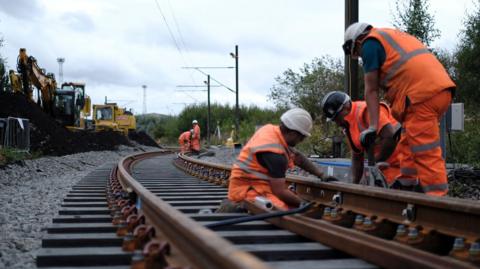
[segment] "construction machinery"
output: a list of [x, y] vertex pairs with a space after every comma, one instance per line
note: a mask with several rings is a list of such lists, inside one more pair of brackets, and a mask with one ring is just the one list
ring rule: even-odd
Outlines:
[[95, 127], [95, 131], [102, 131], [111, 130], [121, 132], [127, 136], [129, 132], [135, 131], [136, 127], [136, 121], [134, 115], [129, 111], [124, 108], [120, 108], [116, 103], [106, 103], [102, 105], [93, 105], [93, 119]]
[[37, 102], [47, 114], [53, 115], [53, 99], [55, 95], [57, 84], [53, 73], [46, 73], [45, 69], [39, 67], [36, 59], [32, 56], [28, 56], [24, 47], [19, 50], [19, 55], [17, 59], [17, 74], [12, 70], [10, 70], [9, 75], [12, 82], [12, 88], [14, 92], [23, 92], [27, 97], [27, 98], [33, 102], [33, 92], [32, 85], [37, 88], [37, 95], [38, 97]]
[[91, 104], [91, 100], [89, 96], [85, 94], [85, 84], [83, 83], [68, 82], [62, 84], [61, 88], [57, 90], [54, 98], [53, 113], [54, 118], [63, 126], [64, 126], [71, 130], [83, 130], [87, 129], [87, 117], [90, 116]]

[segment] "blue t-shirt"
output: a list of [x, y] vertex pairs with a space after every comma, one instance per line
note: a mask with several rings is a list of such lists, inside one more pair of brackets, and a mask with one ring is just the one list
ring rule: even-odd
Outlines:
[[361, 59], [362, 58], [364, 72], [365, 74], [380, 69], [386, 59], [386, 55], [385, 50], [381, 44], [378, 40], [373, 38], [370, 38], [363, 42], [362, 47]]

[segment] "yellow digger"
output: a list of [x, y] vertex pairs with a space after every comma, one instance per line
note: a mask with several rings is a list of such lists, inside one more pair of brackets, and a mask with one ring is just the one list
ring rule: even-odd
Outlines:
[[86, 118], [90, 116], [91, 104], [91, 100], [89, 96], [85, 94], [85, 83], [68, 82], [62, 84], [61, 88], [56, 91], [54, 99], [53, 110], [53, 116], [60, 124], [71, 130], [83, 130], [87, 129]]
[[120, 108], [116, 103], [106, 103], [102, 105], [93, 105], [93, 119], [95, 127], [95, 131], [100, 131], [111, 130], [121, 132], [126, 136], [128, 136], [128, 133], [135, 131], [136, 127], [136, 121], [134, 115], [129, 111], [124, 108]]

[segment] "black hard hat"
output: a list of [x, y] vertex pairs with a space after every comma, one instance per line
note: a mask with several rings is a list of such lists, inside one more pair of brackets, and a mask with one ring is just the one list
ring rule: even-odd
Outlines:
[[339, 91], [334, 91], [327, 93], [322, 100], [321, 105], [322, 110], [327, 120], [334, 120], [338, 113], [343, 109], [344, 105], [350, 101], [350, 97], [346, 93]]

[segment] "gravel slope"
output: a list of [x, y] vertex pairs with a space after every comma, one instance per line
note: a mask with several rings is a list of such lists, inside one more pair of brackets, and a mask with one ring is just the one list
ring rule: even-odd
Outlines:
[[12, 165], [0, 170], [0, 203], [2, 207], [0, 214], [0, 268], [36, 268], [35, 261], [36, 252], [41, 246], [41, 240], [44, 228], [51, 224], [51, 220], [57, 213], [63, 198], [77, 182], [90, 172], [103, 164], [116, 162], [122, 157], [140, 151], [158, 150], [158, 148], [139, 146], [133, 147], [121, 146], [115, 151], [103, 151], [87, 152], [57, 157], [46, 157], [25, 161], [24, 165]]

